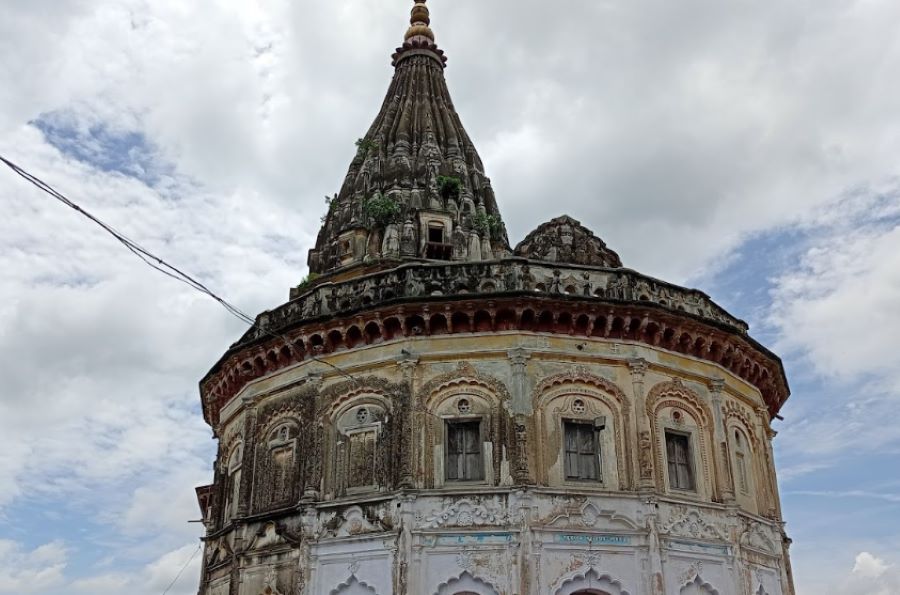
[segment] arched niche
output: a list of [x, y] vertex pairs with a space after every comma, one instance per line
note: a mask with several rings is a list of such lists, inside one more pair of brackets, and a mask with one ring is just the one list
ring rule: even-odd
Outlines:
[[562, 580], [558, 588], [551, 592], [555, 595], [631, 595], [628, 591], [624, 590], [620, 581], [616, 580], [608, 574], [601, 573], [592, 568], [586, 572], [582, 571], [577, 572]]
[[223, 525], [227, 526], [236, 515], [239, 504], [239, 499], [243, 458], [243, 443], [239, 439], [230, 449], [227, 459], [224, 461], [223, 470], [225, 478], [224, 488], [225, 492], [223, 506]]
[[504, 449], [501, 437], [508, 436], [508, 417], [504, 415], [503, 406], [510, 396], [503, 382], [478, 373], [470, 364], [461, 364], [456, 371], [436, 377], [424, 385], [420, 392], [420, 400], [423, 404], [424, 414], [419, 416], [416, 423], [423, 431], [425, 448], [419, 461], [433, 487], [441, 487], [453, 482], [472, 481], [494, 486], [498, 481]]
[[726, 429], [731, 461], [732, 478], [735, 496], [740, 506], [752, 513], [758, 513], [756, 486], [757, 479], [762, 471], [756, 463], [759, 459], [755, 441], [747, 428], [737, 420], [731, 419], [727, 424]]
[[[533, 396], [537, 463], [536, 468], [539, 483], [547, 485], [577, 485], [581, 487], [602, 487], [606, 489], [625, 489], [628, 485], [629, 452], [627, 448], [630, 409], [622, 391], [608, 380], [580, 371], [548, 377], [535, 390]], [[592, 474], [587, 482], [569, 472], [566, 458], [569, 451], [567, 447], [568, 429], [593, 425], [592, 442], [599, 460], [598, 477], [595, 481]]]
[[434, 595], [498, 595], [497, 591], [492, 585], [485, 581], [472, 575], [468, 572], [465, 572], [458, 577], [452, 579], [447, 582], [440, 585]]
[[375, 491], [380, 487], [383, 463], [388, 454], [383, 436], [384, 427], [390, 416], [390, 402], [381, 395], [371, 394], [360, 394], [336, 410], [329, 421], [331, 444], [329, 451], [330, 471], [330, 485], [336, 494], [341, 495], [357, 492]]
[[[646, 407], [652, 424], [658, 487], [665, 492], [708, 500], [715, 496], [715, 479], [712, 469], [712, 415], [707, 405], [699, 395], [684, 385], [678, 378], [670, 382], [659, 383], [648, 392]], [[676, 467], [678, 474], [673, 473], [673, 443], [679, 456]]]
[[270, 510], [289, 505], [299, 497], [299, 444], [300, 424], [299, 419], [291, 415], [275, 416], [261, 429], [257, 438], [254, 477], [254, 511]]

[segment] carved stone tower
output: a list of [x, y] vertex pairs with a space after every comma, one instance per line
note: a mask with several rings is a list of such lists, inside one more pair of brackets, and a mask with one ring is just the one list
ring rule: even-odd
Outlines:
[[204, 415], [220, 443], [213, 484], [197, 490], [207, 529], [200, 595], [574, 595], [791, 595], [793, 586], [772, 456], [770, 421], [790, 395], [780, 359], [748, 336], [748, 327], [698, 291], [679, 287], [624, 268], [618, 255], [577, 221], [565, 215], [542, 224], [511, 251], [490, 181], [450, 99], [443, 73], [447, 60], [435, 42], [427, 6], [416, 2], [404, 43], [393, 56], [395, 74], [381, 110], [363, 139], [340, 191], [334, 196], [309, 261], [310, 278], [290, 292], [290, 301], [258, 316], [257, 325], [230, 348], [200, 383]]

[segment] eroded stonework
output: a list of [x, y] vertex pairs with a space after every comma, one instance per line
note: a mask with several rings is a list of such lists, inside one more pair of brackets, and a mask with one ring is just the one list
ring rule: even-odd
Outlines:
[[515, 255], [535, 260], [572, 264], [589, 265], [599, 267], [621, 267], [622, 263], [618, 255], [607, 247], [605, 243], [577, 221], [567, 216], [561, 216], [542, 225], [528, 235], [515, 249]]
[[747, 325], [697, 290], [683, 288], [624, 269], [618, 255], [576, 220], [564, 216], [543, 224], [511, 252], [490, 182], [450, 100], [443, 74], [446, 59], [435, 43], [428, 8], [416, 2], [404, 43], [393, 56], [397, 71], [386, 99], [326, 216], [308, 264], [317, 277], [291, 290], [289, 302], [259, 315], [256, 326], [232, 346], [201, 382], [203, 413], [220, 444], [212, 484], [196, 489], [207, 529], [200, 595], [794, 595], [771, 447], [771, 420], [790, 394], [781, 361], [749, 335]]

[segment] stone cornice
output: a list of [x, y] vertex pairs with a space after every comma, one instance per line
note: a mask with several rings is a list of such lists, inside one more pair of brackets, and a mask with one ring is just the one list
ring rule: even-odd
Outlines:
[[700, 291], [681, 288], [626, 269], [608, 269], [513, 259], [476, 263], [411, 264], [338, 283], [324, 282], [280, 307], [258, 316], [258, 327], [251, 330], [226, 353], [201, 382], [205, 418], [215, 426], [219, 408], [249, 382], [294, 363], [375, 342], [430, 335], [520, 330], [524, 332], [555, 333], [639, 342], [715, 362], [758, 388], [766, 401], [769, 414], [774, 416], [790, 394], [780, 359], [747, 335], [747, 324], [724, 311]]

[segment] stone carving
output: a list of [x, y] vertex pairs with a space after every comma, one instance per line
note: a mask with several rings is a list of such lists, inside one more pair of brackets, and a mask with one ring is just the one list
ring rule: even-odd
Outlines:
[[262, 595], [283, 595], [278, 589], [277, 573], [274, 566], [270, 566], [267, 571], [263, 581], [263, 588]]
[[588, 528], [612, 531], [631, 531], [638, 530], [639, 526], [630, 518], [613, 510], [605, 510], [597, 508], [593, 503], [588, 502], [583, 498], [573, 499], [563, 498], [557, 499], [553, 510], [542, 522], [545, 526], [558, 528], [581, 529]]
[[574, 219], [568, 216], [561, 216], [541, 225], [527, 236], [514, 250], [515, 255], [537, 260], [607, 267], [621, 267], [622, 263], [618, 255], [607, 247], [605, 243]]
[[740, 539], [741, 545], [752, 549], [770, 554], [777, 554], [778, 550], [776, 538], [772, 529], [760, 522], [750, 522], [744, 521], [745, 527]]
[[679, 581], [681, 585], [687, 585], [693, 582], [702, 574], [703, 568], [703, 561], [698, 561], [689, 565], [679, 576]]
[[401, 256], [407, 257], [416, 255], [417, 247], [415, 227], [411, 220], [408, 219], [404, 224], [401, 236]]
[[577, 565], [583, 567], [590, 569], [597, 569], [601, 567], [602, 563], [602, 556], [600, 552], [592, 551], [573, 555], [573, 567]]
[[641, 479], [652, 479], [653, 475], [653, 447], [650, 431], [641, 431], [639, 438], [639, 457], [640, 475]]
[[451, 504], [442, 510], [436, 511], [430, 516], [425, 518], [424, 528], [459, 527], [494, 526], [500, 526], [508, 523], [508, 517], [505, 511], [490, 508], [482, 504], [475, 503], [469, 500], [461, 500]]
[[725, 540], [724, 531], [713, 521], [708, 519], [697, 510], [678, 505], [670, 510], [668, 521], [662, 528], [662, 532], [672, 536], [714, 540]]
[[386, 226], [381, 252], [383, 257], [390, 258], [396, 258], [400, 256], [401, 244], [401, 239], [399, 226], [396, 224], [390, 224]]

